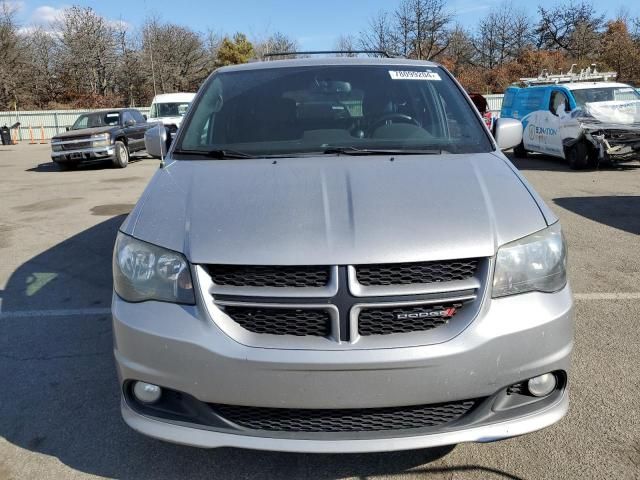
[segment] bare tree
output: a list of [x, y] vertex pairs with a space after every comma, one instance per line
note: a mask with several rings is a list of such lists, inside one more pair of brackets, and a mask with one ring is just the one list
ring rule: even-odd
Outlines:
[[414, 28], [415, 22], [412, 2], [407, 0], [403, 0], [392, 14], [395, 22], [392, 32], [392, 36], [395, 53], [400, 56], [408, 58], [414, 50], [415, 37], [414, 32]]
[[598, 14], [592, 4], [582, 1], [578, 3], [572, 0], [565, 4], [561, 4], [549, 9], [539, 6], [538, 11], [540, 19], [535, 30], [537, 47], [551, 50], [556, 49], [565, 51], [578, 60], [590, 57], [597, 53], [599, 39], [604, 26], [604, 15]]
[[200, 84], [209, 73], [211, 69], [210, 55], [208, 50], [211, 46], [207, 46], [200, 34], [186, 27], [170, 23], [163, 23], [156, 17], [150, 17], [145, 22], [142, 29], [142, 56], [148, 72], [152, 73], [152, 83], [155, 83], [154, 93], [164, 93], [180, 91], [192, 91], [197, 89]]
[[54, 24], [57, 32], [57, 47], [56, 52], [57, 74], [69, 86], [67, 90], [72, 97], [103, 97], [109, 93], [113, 93], [114, 81], [117, 63], [116, 40], [115, 29], [105, 18], [100, 16], [91, 7], [83, 8], [74, 6], [64, 10], [62, 18]]
[[387, 12], [381, 11], [371, 18], [368, 23], [368, 28], [364, 31], [360, 33], [359, 40], [359, 44], [363, 50], [370, 50], [387, 52], [391, 54], [398, 54], [393, 36], [392, 25]]
[[16, 20], [16, 16], [17, 10], [5, 0], [0, 0], [0, 109], [8, 109], [13, 106], [18, 102], [18, 90], [24, 67], [22, 59], [25, 46], [24, 45], [19, 34], [19, 27]]
[[[341, 34], [336, 40], [334, 44], [334, 50], [342, 52], [353, 52], [357, 49], [355, 36], [347, 34]], [[355, 57], [358, 55], [355, 53], [342, 53], [337, 56]]]
[[452, 13], [447, 9], [445, 0], [402, 0], [397, 8], [391, 13], [382, 11], [369, 20], [369, 28], [360, 35], [360, 44], [366, 49], [385, 51], [397, 55], [420, 59], [432, 59], [439, 55], [446, 50], [448, 43], [448, 28], [452, 19]]
[[275, 32], [268, 37], [266, 41], [262, 42], [254, 42], [254, 50], [257, 58], [262, 58], [266, 55], [276, 53], [280, 54], [287, 53], [292, 53], [292, 55], [286, 55], [278, 57], [280, 58], [295, 58], [294, 52], [299, 50], [299, 43], [294, 39], [281, 32]]
[[478, 56], [478, 63], [485, 68], [492, 69], [503, 65], [507, 62], [516, 59], [525, 48], [530, 45], [531, 37], [530, 21], [524, 12], [518, 9], [510, 2], [505, 2], [493, 9], [480, 20], [476, 34], [474, 43]]
[[35, 29], [27, 32], [24, 36], [27, 47], [27, 59], [29, 63], [30, 80], [30, 92], [33, 105], [41, 108], [45, 108], [51, 104], [55, 104], [62, 90], [62, 85], [58, 82], [55, 70], [56, 60], [56, 40], [50, 32], [41, 27]]
[[476, 55], [477, 53], [472, 35], [464, 29], [461, 25], [457, 24], [449, 33], [449, 39], [447, 49], [441, 54], [442, 60], [446, 60], [447, 65], [452, 71], [457, 76], [463, 68], [476, 63]]
[[452, 13], [448, 11], [444, 0], [403, 0], [409, 2], [410, 6], [413, 11], [414, 39], [414, 54], [416, 58], [429, 60], [435, 57], [441, 53], [446, 49], [448, 41], [447, 29], [452, 19]]

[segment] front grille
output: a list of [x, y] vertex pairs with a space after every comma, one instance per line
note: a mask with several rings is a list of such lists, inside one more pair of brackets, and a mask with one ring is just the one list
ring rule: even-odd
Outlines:
[[251, 332], [261, 334], [328, 337], [331, 332], [331, 319], [328, 311], [312, 309], [295, 309], [252, 307], [226, 306], [223, 311], [234, 321], [245, 329]]
[[378, 286], [424, 284], [453, 281], [459, 281], [471, 278], [475, 275], [479, 263], [478, 259], [455, 260], [409, 263], [359, 265], [355, 267], [357, 280], [363, 286]]
[[364, 336], [427, 331], [447, 324], [452, 317], [458, 312], [462, 305], [458, 303], [438, 306], [433, 305], [394, 307], [387, 307], [365, 308], [359, 313], [358, 322], [358, 330], [360, 335]]
[[294, 287], [298, 288], [311, 287], [325, 287], [329, 282], [330, 272], [329, 267], [323, 266], [245, 266], [223, 265], [209, 265], [208, 270], [214, 283], [221, 286], [244, 287]]
[[245, 428], [256, 430], [283, 432], [368, 432], [375, 431], [417, 429], [440, 426], [455, 421], [468, 412], [479, 401], [469, 400], [457, 402], [417, 406], [363, 409], [294, 409], [254, 407], [223, 405], [211, 405], [214, 411], [229, 421]]
[[90, 141], [86, 141], [88, 142], [82, 142], [66, 144], [61, 145], [63, 151], [71, 150], [74, 150], [90, 148], [92, 145]]

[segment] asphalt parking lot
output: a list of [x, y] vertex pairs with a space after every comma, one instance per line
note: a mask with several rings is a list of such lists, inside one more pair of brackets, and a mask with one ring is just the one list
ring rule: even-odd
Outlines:
[[576, 297], [577, 315], [570, 412], [563, 421], [543, 431], [494, 444], [466, 444], [436, 450], [363, 455], [304, 455], [257, 452], [231, 449], [201, 450], [162, 443], [142, 436], [127, 428], [120, 418], [118, 388], [112, 357], [109, 307], [111, 292], [111, 254], [115, 233], [158, 165], [157, 161], [142, 157], [124, 169], [97, 166], [61, 173], [48, 161], [48, 145], [0, 147], [0, 468], [0, 479], [127, 478], [135, 479], [198, 478], [239, 479], [243, 478], [398, 479], [420, 478], [449, 479], [640, 479], [640, 167], [578, 172], [570, 171], [562, 162], [540, 156], [515, 162], [562, 220], [570, 249], [570, 277]]

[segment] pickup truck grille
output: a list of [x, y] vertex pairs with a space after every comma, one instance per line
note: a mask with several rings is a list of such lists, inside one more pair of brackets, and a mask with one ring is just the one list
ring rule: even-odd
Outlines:
[[309, 349], [378, 348], [421, 345], [446, 341], [464, 330], [474, 318], [479, 309], [489, 270], [489, 258], [406, 264], [339, 266], [251, 266], [205, 265], [196, 267], [198, 282], [203, 290], [211, 318], [233, 338], [245, 345], [259, 347]]
[[357, 280], [362, 286], [378, 286], [424, 284], [465, 280], [473, 277], [478, 267], [479, 259], [456, 260], [429, 262], [362, 265], [355, 266]]
[[74, 150], [84, 149], [92, 147], [92, 145], [91, 141], [87, 140], [87, 141], [78, 142], [74, 143], [62, 144], [59, 146], [63, 151]]
[[252, 407], [225, 405], [211, 405], [212, 410], [232, 423], [248, 429], [275, 432], [307, 432], [322, 433], [388, 431], [414, 429], [421, 429], [445, 425], [459, 419], [472, 409], [479, 402], [476, 400], [463, 401], [437, 404], [400, 407], [357, 409], [299, 409]]

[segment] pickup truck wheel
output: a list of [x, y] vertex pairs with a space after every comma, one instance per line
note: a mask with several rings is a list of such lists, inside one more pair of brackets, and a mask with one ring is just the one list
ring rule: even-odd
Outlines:
[[121, 168], [125, 168], [129, 161], [129, 152], [127, 147], [125, 143], [121, 141], [115, 141], [115, 156], [113, 162], [115, 167]]
[[574, 170], [580, 170], [584, 169], [588, 166], [589, 162], [589, 153], [586, 145], [582, 142], [578, 142], [569, 148], [567, 152], [567, 158], [570, 168]]
[[526, 158], [527, 156], [527, 151], [524, 147], [523, 143], [521, 142], [520, 144], [515, 147], [514, 147], [513, 151], [516, 158]]

